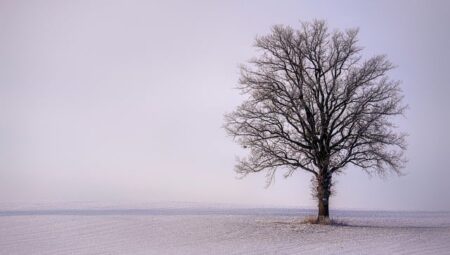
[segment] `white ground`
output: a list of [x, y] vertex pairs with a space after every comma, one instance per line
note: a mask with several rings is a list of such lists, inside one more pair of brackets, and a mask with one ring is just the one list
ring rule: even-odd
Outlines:
[[347, 224], [343, 226], [325, 226], [302, 224], [298, 221], [315, 212], [310, 210], [300, 209], [253, 209], [222, 207], [204, 208], [196, 206], [161, 207], [155, 206], [133, 209], [102, 207], [83, 209], [68, 208], [62, 209], [43, 207], [31, 208], [3, 207], [0, 211], [0, 254], [233, 254], [450, 254], [450, 213], [398, 212], [333, 211], [334, 217]]

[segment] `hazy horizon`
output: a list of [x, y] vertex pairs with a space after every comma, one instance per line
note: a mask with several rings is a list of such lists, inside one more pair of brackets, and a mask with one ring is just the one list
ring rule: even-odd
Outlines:
[[350, 167], [336, 179], [336, 195], [332, 197], [331, 207], [386, 210], [450, 210], [449, 132], [450, 126], [449, 102], [450, 88], [446, 76], [450, 66], [450, 29], [450, 1], [282, 1], [166, 1], [14, 1], [0, 1], [0, 203], [23, 203], [93, 201], [109, 203], [171, 201], [256, 205], [316, 207], [310, 192], [310, 175], [300, 171], [286, 180], [279, 172], [273, 185], [266, 189], [264, 173], [253, 174], [239, 181], [233, 169], [235, 158], [246, 154], [223, 130], [223, 114], [232, 111], [243, 99], [236, 87], [239, 76], [239, 66], [255, 55], [253, 45], [255, 36], [267, 34], [273, 25], [282, 24], [298, 27], [299, 21], [326, 20], [331, 29], [360, 28], [359, 43], [366, 57], [384, 53], [398, 67], [390, 73], [390, 77], [401, 81], [405, 96], [404, 101], [409, 107], [405, 118], [398, 118], [399, 130], [409, 133], [405, 176], [371, 177], [356, 167]]

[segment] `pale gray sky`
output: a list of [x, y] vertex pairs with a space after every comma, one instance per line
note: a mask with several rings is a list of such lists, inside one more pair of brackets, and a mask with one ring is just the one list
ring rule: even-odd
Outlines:
[[370, 178], [357, 168], [350, 168], [337, 179], [336, 194], [332, 201], [333, 208], [394, 209], [450, 209], [449, 131], [450, 127], [448, 75], [450, 71], [450, 1], [195, 1], [86, 1], [25, 1], [1, 0], [0, 5], [0, 202], [99, 201], [112, 202], [181, 201], [277, 205], [315, 206], [310, 194], [310, 175], [299, 173], [288, 179], [278, 178], [273, 186], [265, 190], [264, 174], [257, 174], [238, 181], [233, 170], [235, 157], [244, 153], [221, 129], [224, 113], [232, 110], [243, 100], [235, 88], [239, 74], [238, 66], [254, 55], [252, 46], [255, 36], [265, 34], [275, 24], [299, 25], [299, 20], [326, 19], [330, 27], [340, 29], [360, 27], [360, 42], [367, 56], [384, 53], [399, 67], [390, 74], [392, 78], [402, 80], [406, 103], [410, 106], [406, 119], [399, 120], [400, 130], [409, 132], [408, 164], [403, 178], [392, 176], [388, 179]]

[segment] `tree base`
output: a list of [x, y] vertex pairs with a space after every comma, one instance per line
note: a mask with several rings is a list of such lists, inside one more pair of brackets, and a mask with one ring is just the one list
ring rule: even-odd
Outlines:
[[336, 223], [328, 217], [322, 217], [320, 218], [316, 216], [309, 216], [302, 220], [302, 223], [307, 224], [312, 224], [329, 225]]
[[316, 219], [316, 223], [314, 224], [317, 224], [330, 225], [332, 222], [330, 218], [328, 217], [330, 216], [323, 216], [319, 215]]

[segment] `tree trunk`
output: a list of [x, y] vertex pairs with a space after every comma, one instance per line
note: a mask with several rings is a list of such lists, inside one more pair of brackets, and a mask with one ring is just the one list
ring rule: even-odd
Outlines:
[[318, 217], [317, 219], [318, 223], [323, 223], [329, 220], [329, 198], [331, 194], [331, 176], [324, 176], [326, 177], [319, 176], [317, 179], [317, 189], [318, 211]]
[[318, 221], [321, 222], [326, 221], [328, 218], [329, 220], [329, 204], [328, 199], [329, 201], [329, 196], [327, 197], [323, 196], [322, 198], [318, 198]]

